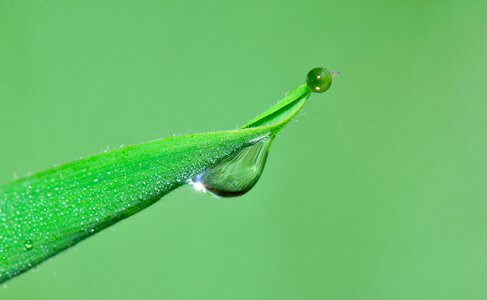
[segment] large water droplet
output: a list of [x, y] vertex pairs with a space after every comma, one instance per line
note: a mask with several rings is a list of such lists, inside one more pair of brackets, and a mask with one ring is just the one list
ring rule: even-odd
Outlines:
[[234, 153], [215, 165], [207, 169], [193, 178], [189, 183], [197, 190], [206, 192], [206, 190], [217, 196], [224, 197], [233, 197], [242, 195], [249, 191], [257, 183], [263, 171], [266, 161], [269, 147], [272, 141], [271, 137], [264, 137], [255, 141], [250, 145]]

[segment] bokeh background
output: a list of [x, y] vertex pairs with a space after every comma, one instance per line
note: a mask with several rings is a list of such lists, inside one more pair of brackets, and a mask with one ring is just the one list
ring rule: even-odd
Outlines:
[[487, 2], [458, 0], [430, 1], [173, 1], [31, 1], [1, 0], [0, 11], [0, 183], [74, 159], [129, 144], [179, 134], [237, 128], [303, 81], [307, 70], [319, 65], [344, 72], [325, 95], [314, 95], [306, 108], [275, 142], [259, 185], [243, 197], [219, 201], [186, 187], [174, 191], [152, 207], [104, 231], [1, 287], [0, 299], [446, 299], [487, 299], [487, 95], [486, 91], [487, 65]]

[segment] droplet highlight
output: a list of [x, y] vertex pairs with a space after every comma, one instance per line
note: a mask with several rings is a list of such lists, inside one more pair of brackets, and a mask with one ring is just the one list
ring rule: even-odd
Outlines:
[[252, 144], [232, 154], [215, 165], [207, 169], [193, 178], [189, 182], [195, 189], [201, 192], [209, 192], [218, 197], [232, 197], [241, 196], [253, 188], [259, 179], [264, 169], [268, 154], [269, 147], [273, 139], [267, 136], [253, 142]]

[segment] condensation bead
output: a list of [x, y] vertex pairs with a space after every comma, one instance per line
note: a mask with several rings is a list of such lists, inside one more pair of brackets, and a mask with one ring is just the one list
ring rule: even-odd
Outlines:
[[318, 93], [322, 93], [329, 89], [331, 85], [332, 81], [332, 77], [333, 77], [330, 71], [326, 69], [321, 67], [317, 67], [309, 71], [307, 75], [306, 82], [306, 83], [311, 90], [313, 92]]

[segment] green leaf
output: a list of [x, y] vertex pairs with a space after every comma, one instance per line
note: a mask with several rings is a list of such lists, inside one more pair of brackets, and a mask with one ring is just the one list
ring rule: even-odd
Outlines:
[[0, 186], [0, 283], [5, 281], [25, 271], [91, 235], [151, 205], [169, 192], [186, 183], [188, 179], [245, 147], [253, 140], [267, 136], [274, 138], [278, 133], [298, 112], [309, 98], [310, 90], [304, 83], [271, 108], [251, 121], [240, 130], [235, 130], [178, 136], [130, 146], [76, 161]]

